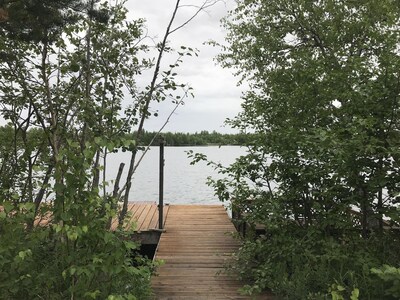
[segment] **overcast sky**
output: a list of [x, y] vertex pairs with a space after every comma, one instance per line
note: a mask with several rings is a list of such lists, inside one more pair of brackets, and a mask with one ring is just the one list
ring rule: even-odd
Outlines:
[[[203, 43], [212, 40], [223, 43], [225, 34], [220, 25], [220, 19], [226, 15], [228, 10], [233, 8], [235, 0], [228, 0], [216, 4], [200, 14], [186, 26], [173, 34], [170, 38], [171, 46], [178, 49], [181, 45], [199, 49], [199, 57], [187, 57], [184, 62], [178, 70], [180, 75], [179, 80], [190, 85], [194, 90], [195, 98], [186, 100], [184, 106], [179, 107], [163, 131], [194, 132], [203, 130], [223, 132], [233, 132], [230, 128], [223, 124], [225, 119], [234, 117], [240, 111], [240, 90], [236, 85], [237, 79], [232, 75], [230, 70], [224, 69], [215, 62], [214, 58], [218, 54], [219, 49]], [[176, 0], [128, 0], [126, 5], [129, 10], [129, 18], [145, 18], [149, 36], [154, 37], [156, 41], [161, 41], [175, 5]], [[153, 104], [150, 110], [159, 112], [159, 117], [148, 120], [145, 126], [145, 130], [158, 130], [162, 125], [173, 108], [173, 104], [169, 102], [160, 104]], [[173, 28], [179, 25], [192, 15], [197, 10], [189, 5], [200, 5], [204, 0], [181, 0], [181, 5], [186, 5], [179, 10]], [[149, 78], [145, 78], [138, 85], [148, 84]], [[164, 63], [169, 64], [171, 58], [167, 57]]]

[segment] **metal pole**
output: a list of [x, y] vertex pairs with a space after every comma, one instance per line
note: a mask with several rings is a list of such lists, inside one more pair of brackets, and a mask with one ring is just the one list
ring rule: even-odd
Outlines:
[[163, 202], [164, 182], [164, 149], [165, 141], [163, 137], [161, 135], [160, 142], [160, 149], [159, 170], [159, 206], [158, 204], [159, 212], [159, 229], [163, 229]]

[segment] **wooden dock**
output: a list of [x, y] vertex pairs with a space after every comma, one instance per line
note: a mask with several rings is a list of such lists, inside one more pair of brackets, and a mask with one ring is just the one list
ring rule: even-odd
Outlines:
[[[235, 229], [223, 207], [219, 205], [170, 205], [166, 219], [165, 228], [166, 232], [162, 233], [155, 258], [164, 260], [165, 264], [158, 269], [158, 276], [152, 277], [152, 286], [155, 293], [155, 299], [194, 299], [198, 300], [205, 299], [252, 299], [249, 297], [241, 295], [238, 291], [242, 284], [224, 273], [224, 263], [231, 258], [231, 254], [239, 247], [239, 243], [231, 236]], [[266, 295], [259, 299], [272, 299]]]

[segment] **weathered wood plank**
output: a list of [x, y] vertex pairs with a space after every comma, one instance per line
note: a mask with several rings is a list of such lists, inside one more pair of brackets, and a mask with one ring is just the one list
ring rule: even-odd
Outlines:
[[135, 220], [136, 224], [136, 231], [140, 232], [142, 228], [142, 225], [145, 220], [148, 216], [149, 212], [151, 211], [152, 205], [148, 204], [146, 204], [140, 216]]
[[158, 219], [158, 218], [159, 217], [154, 215], [158, 214], [158, 212], [157, 205], [152, 205], [150, 210], [146, 218], [140, 225], [138, 224], [138, 228], [140, 226], [140, 230], [144, 231], [149, 229], [150, 228], [151, 220], [155, 217]]

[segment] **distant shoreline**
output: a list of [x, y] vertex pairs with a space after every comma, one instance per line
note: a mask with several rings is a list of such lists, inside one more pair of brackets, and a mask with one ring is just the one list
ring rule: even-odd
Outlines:
[[148, 146], [151, 142], [153, 146], [158, 145], [160, 138], [157, 136], [162, 136], [165, 141], [166, 146], [236, 146], [240, 146], [247, 145], [250, 141], [254, 139], [254, 134], [247, 133], [227, 134], [219, 133], [215, 131], [212, 132], [204, 131], [193, 133], [181, 133], [179, 132], [175, 133], [169, 132], [158, 134], [158, 132], [150, 132], [144, 131], [140, 139], [140, 146]]

